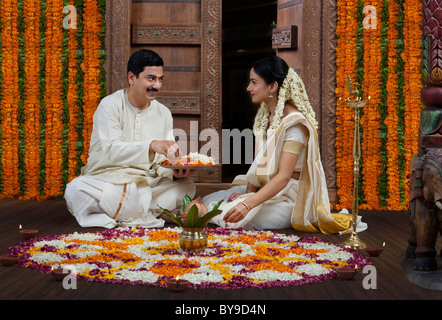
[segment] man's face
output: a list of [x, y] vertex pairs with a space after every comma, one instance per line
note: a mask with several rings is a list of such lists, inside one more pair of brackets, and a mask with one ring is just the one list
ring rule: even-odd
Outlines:
[[138, 78], [131, 72], [129, 72], [128, 78], [130, 86], [133, 90], [134, 96], [137, 101], [137, 104], [147, 104], [155, 99], [159, 91], [162, 87], [162, 82], [164, 78], [163, 67], [159, 66], [148, 66], [139, 74]]

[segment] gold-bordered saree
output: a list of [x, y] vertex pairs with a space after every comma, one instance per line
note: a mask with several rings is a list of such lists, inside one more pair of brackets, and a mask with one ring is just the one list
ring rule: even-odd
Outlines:
[[288, 148], [300, 149], [292, 140], [290, 145], [284, 142], [287, 129], [293, 126], [301, 124], [305, 126], [309, 132], [305, 146], [303, 161], [297, 188], [291, 188], [292, 180], [279, 194], [284, 193], [284, 196], [290, 198], [294, 203], [291, 219], [291, 225], [296, 230], [306, 232], [321, 232], [327, 234], [347, 231], [351, 227], [352, 218], [350, 214], [332, 214], [330, 210], [330, 205], [325, 176], [320, 156], [318, 137], [317, 132], [308, 120], [299, 112], [294, 112], [287, 115], [281, 122], [275, 133], [268, 137], [267, 140], [257, 137], [257, 154], [246, 176], [247, 181], [258, 187], [261, 187], [272, 179], [277, 173], [280, 159], [282, 152]]

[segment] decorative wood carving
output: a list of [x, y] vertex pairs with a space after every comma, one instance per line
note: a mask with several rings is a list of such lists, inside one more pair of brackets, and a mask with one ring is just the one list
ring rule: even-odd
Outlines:
[[166, 93], [161, 93], [157, 100], [169, 108], [173, 114], [201, 114], [201, 105], [200, 96], [194, 95], [179, 95], [175, 94], [173, 95], [169, 95]]
[[108, 95], [127, 86], [127, 62], [130, 56], [130, 36], [131, 14], [131, 2], [126, 0], [106, 0], [106, 43], [106, 54], [107, 58], [104, 67], [106, 71], [106, 89]]
[[[222, 29], [221, 20], [222, 6], [222, 2], [218, 0], [205, 0], [201, 2], [202, 10], [202, 23], [203, 27], [202, 34], [203, 39], [201, 51], [202, 67], [202, 82], [203, 86], [201, 96], [202, 109], [201, 120], [201, 129], [214, 129], [217, 133], [219, 139], [218, 154], [213, 156], [220, 159], [221, 146], [222, 126], [221, 120], [222, 118], [222, 85], [221, 78], [222, 72], [221, 51]], [[201, 175], [204, 182], [221, 182], [221, 167], [219, 166], [211, 170], [202, 170]]]
[[423, 56], [423, 79], [425, 85], [442, 87], [442, 7], [442, 0], [423, 0], [423, 32], [424, 38], [423, 45], [424, 49]]
[[421, 114], [419, 148], [421, 152], [426, 152], [432, 148], [440, 150], [442, 145], [442, 19], [442, 0], [424, 0], [422, 4], [423, 8], [423, 37], [422, 68], [423, 82], [425, 86], [421, 91], [421, 100], [425, 106]]
[[171, 25], [157, 26], [146, 26], [132, 25], [132, 44], [148, 44], [153, 42], [161, 44], [199, 44], [201, 41], [201, 27], [199, 24], [193, 26], [185, 25], [169, 26]]
[[336, 88], [336, 74], [337, 70], [336, 63], [336, 54], [337, 38], [336, 34], [337, 14], [337, 6], [335, 0], [327, 0], [323, 2], [323, 16], [322, 39], [323, 46], [322, 51], [322, 64], [323, 74], [322, 79], [323, 83], [322, 94], [322, 133], [321, 137], [323, 154], [322, 152], [323, 162], [326, 164], [324, 168], [327, 180], [327, 184], [330, 191], [334, 192], [336, 198], [337, 189], [336, 182], [337, 177], [336, 172], [336, 151], [335, 147], [336, 137], [336, 110], [337, 100], [335, 92]]
[[298, 45], [298, 30], [297, 26], [292, 25], [290, 28], [276, 29], [273, 30], [272, 39], [272, 48], [277, 49], [281, 49], [285, 48], [290, 49], [297, 49]]
[[336, 37], [335, 33], [336, 29], [336, 25], [337, 9], [335, 0], [322, 0], [320, 1], [303, 1], [303, 26], [307, 26], [300, 36], [302, 40], [302, 45], [300, 49], [303, 50], [303, 77], [309, 96], [310, 101], [316, 113], [317, 119], [320, 125], [318, 132], [320, 140], [321, 156], [331, 201], [336, 200], [336, 152], [335, 147], [336, 131], [336, 98], [335, 94], [336, 82], [336, 66], [335, 62], [336, 56]]

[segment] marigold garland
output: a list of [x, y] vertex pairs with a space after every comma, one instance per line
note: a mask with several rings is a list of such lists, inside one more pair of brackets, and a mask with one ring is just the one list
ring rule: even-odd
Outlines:
[[[78, 96], [78, 85], [76, 82], [78, 74], [77, 67], [77, 63], [78, 61], [77, 56], [78, 44], [77, 29], [71, 28], [68, 31], [68, 84], [67, 101], [69, 118], [68, 129], [68, 182], [77, 176], [78, 156], [77, 152], [78, 152], [77, 144], [78, 138], [78, 130], [77, 130], [79, 115], [79, 108], [77, 104]], [[70, 5], [74, 6], [76, 1], [70, 0]]]
[[[104, 45], [104, 31], [101, 27], [101, 22], [104, 18], [105, 2], [101, 0], [21, 0], [17, 1], [1, 0], [0, 31], [0, 58], [1, 70], [0, 85], [1, 133], [0, 160], [0, 198], [36, 199], [41, 200], [62, 196], [65, 184], [78, 174], [82, 151], [81, 142], [90, 140], [78, 134], [80, 132], [90, 135], [92, 115], [101, 97], [105, 94], [102, 64], [100, 53]], [[77, 19], [82, 28], [65, 30], [63, 26], [63, 20], [66, 16], [62, 9], [68, 4], [73, 5], [77, 10]], [[79, 64], [80, 60], [84, 62], [82, 73]], [[86, 111], [82, 115], [83, 107]]]
[[[420, 95], [423, 84], [420, 72], [421, 68], [421, 46], [420, 42], [422, 38], [422, 5], [421, 0], [404, 0], [404, 46], [403, 59], [405, 62], [404, 76], [405, 122], [405, 135], [404, 139], [405, 161], [405, 168], [409, 170], [412, 157], [418, 152], [418, 136], [420, 124], [420, 114], [423, 106], [420, 100]], [[409, 182], [406, 174], [405, 178], [404, 193], [408, 196]]]
[[45, 68], [46, 72], [45, 105], [46, 116], [45, 141], [45, 149], [46, 177], [44, 190], [46, 197], [51, 198], [62, 194], [62, 132], [63, 127], [62, 119], [64, 103], [60, 94], [53, 94], [62, 92], [62, 56], [63, 20], [63, 9], [64, 5], [62, 0], [48, 0], [46, 10], [47, 25], [45, 46], [46, 48], [46, 64]]
[[5, 198], [12, 198], [18, 196], [20, 191], [18, 167], [19, 161], [19, 137], [18, 106], [20, 98], [19, 89], [19, 46], [18, 13], [17, 2], [10, 0], [1, 0], [0, 5], [2, 12], [0, 15], [1, 35], [2, 46], [1, 49], [2, 62], [1, 69], [2, 78], [1, 95], [1, 142], [2, 146], [1, 155], [1, 173], [2, 177], [1, 186], [1, 196]]
[[[337, 0], [338, 15], [337, 32], [338, 39], [336, 52], [337, 70], [337, 96], [343, 99], [347, 98], [346, 78], [348, 74], [362, 84], [363, 99], [372, 98], [364, 108], [361, 119], [362, 147], [361, 171], [362, 193], [361, 209], [405, 210], [408, 205], [405, 200], [408, 193], [408, 181], [406, 177], [412, 155], [417, 152], [421, 104], [419, 100], [422, 86], [420, 76], [421, 47], [419, 42], [421, 38], [421, 0], [408, 0], [386, 1], [382, 0], [362, 1]], [[350, 117], [351, 112], [343, 101], [338, 101], [336, 112], [336, 148], [337, 192], [339, 199], [338, 209], [351, 206], [353, 169], [351, 152], [353, 143], [353, 121]], [[377, 26], [373, 29], [364, 28], [360, 20], [364, 18], [360, 11], [369, 4], [376, 9]], [[398, 48], [398, 44], [403, 41], [403, 53]], [[382, 108], [385, 104], [387, 109], [384, 116]], [[360, 48], [362, 42], [361, 56], [356, 54]], [[388, 197], [385, 196], [383, 189], [387, 190]], [[386, 29], [388, 24], [387, 35], [382, 31]], [[388, 175], [385, 179], [380, 173]], [[386, 156], [382, 156], [384, 147]], [[398, 31], [403, 26], [403, 33]], [[402, 77], [405, 85], [401, 86]], [[401, 54], [400, 61], [396, 58]], [[356, 39], [359, 34], [362, 38]]]
[[101, 95], [101, 89], [99, 84], [100, 72], [100, 62], [99, 51], [101, 47], [100, 35], [101, 29], [101, 17], [98, 8], [97, 0], [84, 0], [84, 36], [83, 40], [84, 52], [84, 59], [81, 67], [84, 73], [83, 124], [84, 150], [81, 159], [84, 164], [87, 162], [89, 146], [92, 129], [93, 115], [98, 105]]
[[44, 273], [50, 273], [52, 268], [73, 268], [76, 277], [90, 281], [126, 284], [154, 285], [165, 287], [165, 280], [178, 277], [190, 281], [193, 288], [239, 289], [244, 288], [261, 288], [281, 286], [292, 286], [325, 281], [336, 277], [336, 270], [343, 267], [360, 268], [370, 264], [368, 258], [355, 251], [311, 237], [301, 238], [297, 236], [268, 231], [252, 231], [216, 228], [206, 228], [209, 242], [207, 249], [199, 254], [185, 253], [179, 247], [179, 228], [152, 229], [136, 228], [118, 228], [94, 233], [79, 233], [51, 236], [27, 241], [10, 248], [7, 253], [20, 255], [19, 264], [27, 268], [36, 269]]
[[[399, 160], [399, 141], [397, 128], [398, 120], [398, 74], [396, 71], [398, 67], [397, 57], [398, 51], [396, 41], [388, 41], [388, 52], [387, 56], [388, 62], [387, 95], [387, 116], [384, 122], [387, 127], [387, 165], [388, 191], [389, 197], [386, 199], [388, 208], [392, 210], [404, 210], [405, 206], [400, 201], [400, 177], [398, 158]], [[388, 39], [398, 39], [398, 24], [399, 4], [395, 1], [388, 1]]]
[[[355, 1], [347, 0], [337, 0], [338, 16], [338, 20], [336, 33], [338, 37], [338, 44], [336, 50], [336, 62], [338, 71], [336, 75], [336, 84], [337, 82], [336, 95], [340, 98], [344, 99], [349, 98], [347, 88], [347, 75], [350, 75], [354, 82], [356, 78], [356, 63], [357, 57], [355, 48], [357, 41], [357, 22], [355, 18], [359, 4]], [[351, 208], [352, 204], [353, 176], [353, 159], [352, 154], [354, 122], [354, 113], [345, 102], [339, 99], [337, 103], [336, 112], [336, 162], [337, 182], [339, 202], [336, 209], [347, 208]]]
[[379, 133], [380, 129], [380, 116], [378, 108], [381, 101], [381, 93], [380, 89], [381, 77], [381, 28], [382, 22], [380, 12], [382, 8], [382, 2], [379, 0], [373, 0], [369, 3], [377, 9], [376, 27], [364, 28], [363, 33], [364, 42], [363, 49], [364, 72], [363, 75], [362, 90], [364, 94], [363, 99], [367, 100], [371, 98], [362, 111], [361, 123], [362, 129], [361, 147], [363, 163], [362, 169], [363, 183], [363, 188], [365, 203], [360, 206], [361, 209], [379, 209], [379, 194], [378, 185], [380, 168], [381, 166]]
[[27, 18], [24, 30], [24, 40], [25, 62], [24, 69], [26, 85], [24, 94], [25, 98], [23, 105], [24, 119], [24, 139], [25, 149], [24, 160], [25, 164], [24, 185], [25, 190], [22, 199], [34, 199], [39, 196], [40, 174], [40, 155], [39, 151], [40, 147], [40, 110], [41, 106], [39, 97], [40, 95], [40, 65], [39, 61], [40, 49], [40, 1], [34, 0], [25, 0], [23, 6], [23, 15]]

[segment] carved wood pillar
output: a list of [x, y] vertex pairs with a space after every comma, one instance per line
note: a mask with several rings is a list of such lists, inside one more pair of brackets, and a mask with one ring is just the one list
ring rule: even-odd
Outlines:
[[423, 81], [424, 87], [421, 92], [421, 100], [425, 106], [421, 116], [421, 135], [419, 143], [421, 154], [428, 148], [438, 148], [440, 151], [442, 147], [442, 22], [441, 18], [442, 14], [442, 0], [423, 0], [423, 44], [422, 67]]
[[127, 86], [127, 62], [130, 56], [131, 30], [131, 7], [132, 1], [124, 0], [106, 0], [106, 55], [107, 59], [104, 65], [106, 72], [106, 89], [108, 95]]
[[336, 130], [336, 97], [335, 93], [336, 85], [336, 47], [337, 39], [336, 35], [337, 13], [336, 0], [310, 0], [302, 2], [303, 9], [302, 14], [302, 25], [299, 43], [300, 56], [302, 57], [301, 66], [301, 75], [305, 84], [309, 97], [312, 106], [315, 111], [319, 126], [318, 134], [319, 134], [321, 154], [327, 185], [329, 192], [331, 202], [337, 201], [336, 172], [336, 152], [335, 148]]

